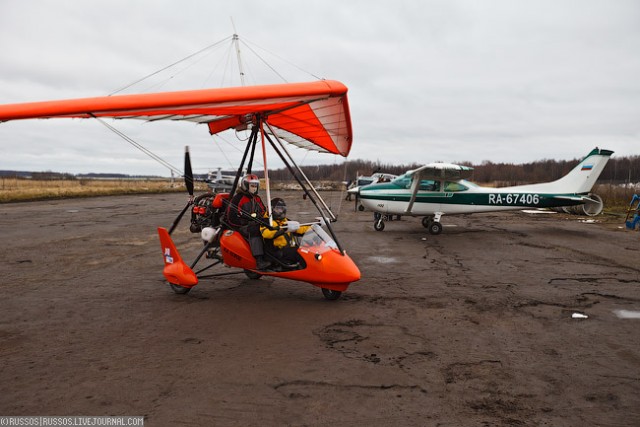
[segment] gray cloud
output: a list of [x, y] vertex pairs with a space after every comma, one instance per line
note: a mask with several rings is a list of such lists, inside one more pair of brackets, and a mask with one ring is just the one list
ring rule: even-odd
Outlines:
[[[244, 43], [241, 48], [249, 85], [281, 82], [251, 51], [255, 50], [289, 81], [312, 80], [314, 76], [343, 81], [348, 86], [355, 138], [351, 157], [392, 163], [428, 162], [436, 160], [525, 162], [545, 158], [571, 159], [585, 154], [596, 145], [615, 150], [618, 155], [637, 155], [640, 138], [640, 16], [640, 3], [633, 1], [441, 1], [253, 1], [218, 2], [202, 1], [129, 1], [117, 0], [37, 2], [5, 1], [0, 4], [0, 104], [104, 95], [232, 34], [231, 16]], [[167, 170], [94, 122], [87, 120], [33, 120], [0, 124], [1, 169], [21, 169], [168, 174]], [[118, 122], [113, 124], [171, 163], [180, 165], [183, 145], [191, 144], [196, 168], [228, 167], [240, 159], [235, 135], [212, 139], [202, 125]], [[133, 88], [129, 91], [161, 91], [239, 85], [238, 73], [226, 64], [236, 60], [229, 43], [222, 43], [198, 63], [175, 75], [165, 73]], [[340, 162], [330, 156], [293, 150], [296, 157], [305, 164]]]

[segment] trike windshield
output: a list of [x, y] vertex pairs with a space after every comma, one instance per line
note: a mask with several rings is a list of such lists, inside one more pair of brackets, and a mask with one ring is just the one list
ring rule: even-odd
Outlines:
[[335, 242], [318, 224], [313, 224], [303, 235], [300, 241], [300, 249], [307, 250], [317, 253], [323, 253], [333, 249], [338, 250], [337, 244]]

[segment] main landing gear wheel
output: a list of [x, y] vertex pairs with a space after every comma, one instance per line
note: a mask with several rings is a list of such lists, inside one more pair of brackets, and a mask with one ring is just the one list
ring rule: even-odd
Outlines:
[[186, 294], [192, 289], [178, 285], [174, 285], [176, 284], [169, 283], [170, 286], [173, 291], [177, 294]]
[[440, 222], [433, 222], [429, 225], [428, 230], [428, 232], [433, 235], [439, 235], [442, 231], [443, 228]]
[[443, 228], [440, 222], [438, 221], [434, 221], [434, 220], [433, 216], [429, 216], [422, 219], [422, 223], [423, 227], [427, 228], [428, 232], [433, 235], [437, 235], [441, 233]]
[[385, 227], [385, 225], [382, 217], [379, 218], [379, 219], [374, 222], [374, 229], [377, 231], [383, 231]]
[[262, 274], [248, 270], [244, 270], [244, 272], [249, 279], [260, 279], [262, 276]]
[[325, 298], [325, 299], [333, 301], [333, 300], [337, 300], [341, 296], [342, 292], [329, 289], [325, 288], [321, 288], [323, 294]]

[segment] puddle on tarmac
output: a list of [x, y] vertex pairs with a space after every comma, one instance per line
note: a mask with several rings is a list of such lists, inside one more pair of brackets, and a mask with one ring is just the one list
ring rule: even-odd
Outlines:
[[397, 259], [392, 257], [374, 256], [370, 257], [368, 257], [369, 260], [375, 262], [383, 264], [392, 263], [398, 262], [397, 261]]
[[613, 312], [618, 318], [623, 319], [640, 319], [640, 311], [622, 310], [613, 310]]

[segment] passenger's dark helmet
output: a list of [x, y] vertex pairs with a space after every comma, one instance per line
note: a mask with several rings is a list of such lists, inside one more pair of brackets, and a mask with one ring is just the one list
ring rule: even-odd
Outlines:
[[240, 185], [242, 190], [249, 192], [249, 186], [252, 185], [257, 185], [256, 194], [259, 188], [260, 182], [260, 181], [257, 175], [253, 174], [249, 174], [244, 176], [241, 180], [241, 184]]
[[281, 198], [275, 198], [271, 200], [272, 212], [273, 219], [278, 220], [283, 220], [286, 216], [287, 210], [285, 201]]

